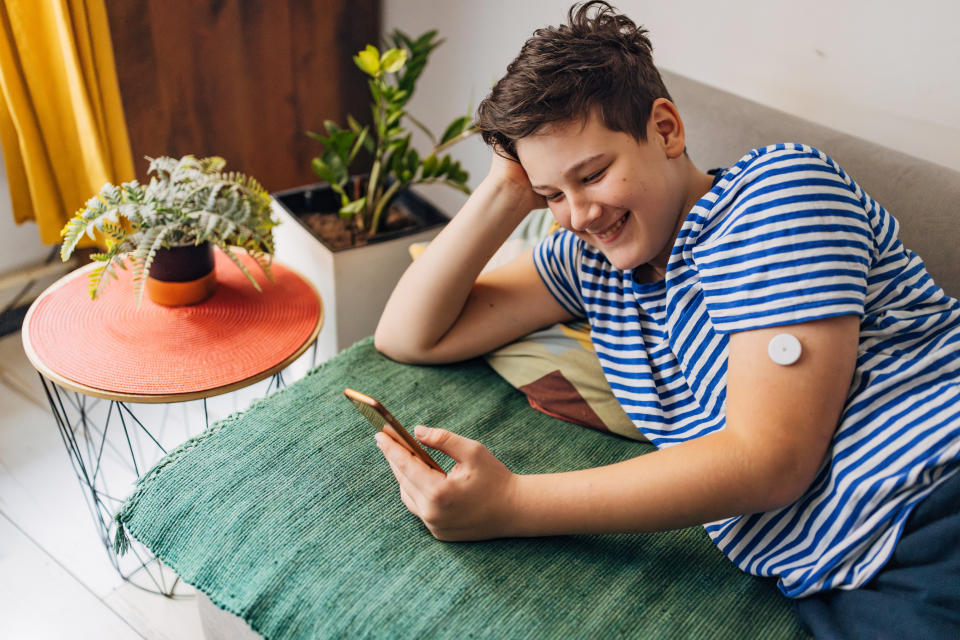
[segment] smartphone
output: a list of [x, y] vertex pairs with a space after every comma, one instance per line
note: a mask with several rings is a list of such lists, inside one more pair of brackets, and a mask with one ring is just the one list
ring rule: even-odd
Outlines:
[[377, 429], [383, 431], [411, 453], [432, 468], [444, 473], [443, 469], [435, 461], [419, 444], [415, 438], [404, 428], [380, 402], [373, 398], [350, 388], [345, 388], [344, 394], [363, 416]]

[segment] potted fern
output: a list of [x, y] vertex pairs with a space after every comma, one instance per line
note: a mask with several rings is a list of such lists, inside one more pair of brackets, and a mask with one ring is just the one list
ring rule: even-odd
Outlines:
[[218, 246], [244, 274], [258, 291], [260, 286], [233, 248], [243, 248], [271, 280], [270, 267], [274, 250], [272, 230], [276, 223], [272, 216], [270, 196], [256, 180], [237, 172], [224, 172], [225, 161], [220, 157], [198, 158], [188, 155], [178, 159], [163, 157], [150, 160], [148, 186], [134, 181], [117, 186], [108, 183], [78, 211], [62, 230], [61, 258], [67, 261], [84, 234], [93, 238], [100, 231], [106, 243], [106, 250], [90, 257], [99, 264], [90, 272], [89, 291], [92, 299], [96, 298], [110, 277], [116, 279], [116, 267], [126, 269], [126, 259], [132, 262], [134, 293], [139, 306], [145, 289], [154, 302], [170, 306], [196, 304], [213, 294], [216, 288], [213, 249]]
[[[408, 246], [433, 238], [449, 217], [409, 188], [416, 185], [443, 184], [468, 194], [467, 173], [446, 151], [451, 146], [473, 134], [470, 115], [456, 117], [438, 138], [406, 109], [432, 51], [442, 43], [434, 30], [413, 39], [397, 30], [387, 39], [391, 46], [382, 52], [371, 44], [353, 58], [367, 79], [371, 95], [372, 125], [363, 127], [350, 115], [345, 126], [325, 121], [326, 135], [310, 133], [324, 148], [312, 163], [313, 170], [324, 182], [273, 194], [276, 214], [282, 223], [277, 230], [278, 256], [310, 279], [321, 292], [328, 314], [317, 345], [325, 358], [372, 332], [392, 289], [409, 261]], [[411, 125], [426, 134], [432, 147], [425, 153], [418, 152], [411, 143]], [[353, 166], [362, 159], [370, 160], [370, 172], [356, 174]]]

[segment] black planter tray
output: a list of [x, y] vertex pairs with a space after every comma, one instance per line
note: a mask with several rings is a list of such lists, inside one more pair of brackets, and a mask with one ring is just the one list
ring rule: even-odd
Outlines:
[[[326, 182], [322, 182], [275, 192], [270, 195], [309, 233], [328, 249], [333, 252], [345, 251], [355, 247], [331, 248], [318, 237], [311, 230], [301, 219], [302, 214], [318, 212], [336, 212], [339, 208], [339, 198]], [[424, 198], [408, 189], [397, 193], [391, 203], [405, 209], [419, 224], [415, 227], [379, 233], [367, 241], [363, 246], [387, 241], [445, 225], [449, 220], [447, 215]]]

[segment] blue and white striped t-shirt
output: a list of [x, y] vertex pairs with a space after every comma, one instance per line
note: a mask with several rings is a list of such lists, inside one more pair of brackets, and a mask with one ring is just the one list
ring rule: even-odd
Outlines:
[[777, 577], [785, 595], [797, 598], [832, 588], [854, 589], [869, 580], [889, 558], [911, 509], [958, 469], [960, 454], [960, 305], [933, 283], [921, 259], [898, 241], [898, 223], [825, 154], [806, 145], [782, 144], [752, 151], [731, 168], [689, 212], [675, 242], [664, 281], [634, 284], [631, 270], [619, 271], [597, 250], [565, 230], [545, 239], [533, 253], [537, 269], [554, 296], [569, 312], [589, 319], [594, 346], [613, 392], [638, 429], [659, 447], [667, 447], [724, 428], [728, 333], [852, 314], [862, 318], [856, 372], [828, 456], [808, 491], [796, 502], [779, 510], [730, 518], [705, 526], [714, 543], [739, 567], [750, 574]]

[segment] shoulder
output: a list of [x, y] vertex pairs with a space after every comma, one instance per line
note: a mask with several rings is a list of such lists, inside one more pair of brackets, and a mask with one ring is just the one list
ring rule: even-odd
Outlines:
[[532, 250], [534, 266], [541, 279], [555, 299], [570, 313], [576, 317], [582, 316], [584, 304], [581, 288], [581, 275], [584, 249], [587, 245], [574, 234], [566, 230], [561, 229], [542, 239]]
[[784, 189], [792, 187], [803, 187], [810, 190], [820, 187], [826, 189], [835, 188], [855, 193], [859, 199], [859, 189], [854, 182], [832, 158], [817, 148], [799, 143], [779, 143], [751, 150], [726, 171], [717, 183], [715, 190], [718, 201], [741, 199], [755, 192], [758, 188], [773, 189]]
[[798, 143], [780, 143], [752, 150], [726, 171], [708, 195], [703, 223], [697, 234], [697, 244], [711, 243], [732, 233], [748, 231], [758, 225], [784, 228], [787, 224], [804, 221], [804, 226], [822, 219], [823, 215], [857, 220], [856, 224], [862, 226], [866, 223], [865, 194], [832, 158], [815, 147]]

